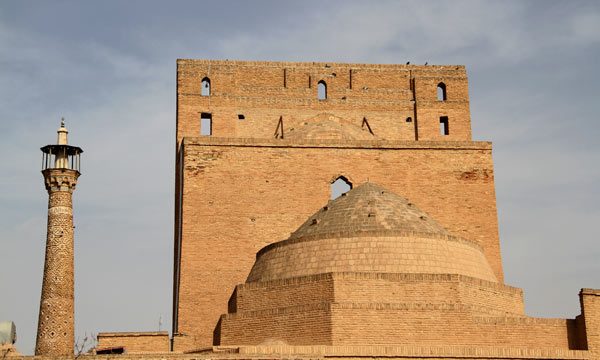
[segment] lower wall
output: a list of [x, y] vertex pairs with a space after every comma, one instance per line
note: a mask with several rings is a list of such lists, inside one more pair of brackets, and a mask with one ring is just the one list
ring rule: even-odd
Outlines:
[[215, 332], [219, 334], [217, 341], [222, 345], [284, 344], [295, 345], [307, 344], [326, 345], [331, 343], [331, 313], [327, 304], [318, 304], [294, 308], [269, 310], [246, 313], [242, 315], [223, 315]]
[[570, 349], [577, 349], [577, 336], [574, 320], [557, 319], [509, 318], [504, 317], [494, 318], [487, 317], [473, 318], [465, 311], [452, 305], [438, 304], [417, 304], [411, 307], [401, 306], [395, 308], [389, 304], [332, 304], [333, 345], [351, 345], [356, 343], [356, 339], [360, 339], [363, 344], [406, 344], [427, 346], [434, 345], [442, 346], [448, 344], [478, 346], [543, 347]]
[[229, 308], [230, 313], [287, 307], [332, 301], [334, 297], [333, 293], [334, 291], [333, 279], [331, 274], [322, 274], [310, 276], [286, 279], [262, 283], [249, 283], [238, 285], [232, 298], [235, 298], [235, 309]]
[[535, 348], [581, 349], [576, 321], [564, 319], [543, 319], [520, 317], [507, 317], [473, 316], [474, 311], [473, 306], [440, 302], [434, 303], [327, 303], [224, 315], [217, 330], [220, 337], [216, 343], [222, 345], [256, 345], [273, 343], [287, 345], [330, 345], [334, 346], [359, 344], [368, 345], [386, 345], [407, 344], [417, 346], [443, 346], [448, 344], [468, 346], [492, 346], [499, 345], [512, 347]]
[[124, 353], [162, 353], [170, 351], [170, 341], [168, 332], [164, 331], [165, 332], [121, 332], [99, 333], [97, 337], [97, 344], [96, 349], [99, 350], [110, 348], [116, 348], [121, 347], [124, 349]]

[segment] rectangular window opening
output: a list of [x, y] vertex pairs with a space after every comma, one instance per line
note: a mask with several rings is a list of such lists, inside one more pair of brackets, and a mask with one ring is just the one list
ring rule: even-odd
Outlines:
[[203, 113], [201, 114], [200, 135], [205, 136], [211, 136], [212, 134], [212, 115], [209, 113]]
[[238, 119], [241, 120], [245, 120], [245, 116], [242, 114], [238, 114]]
[[449, 135], [449, 121], [447, 116], [441, 116], [440, 119], [440, 134], [445, 136], [448, 135]]

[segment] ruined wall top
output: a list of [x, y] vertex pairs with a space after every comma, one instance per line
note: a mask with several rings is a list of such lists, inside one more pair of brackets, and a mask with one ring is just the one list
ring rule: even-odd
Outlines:
[[[177, 63], [177, 142], [184, 137], [209, 136], [251, 138], [284, 138], [286, 133], [310, 123], [319, 123], [324, 113], [339, 119], [345, 128], [359, 127], [379, 139], [392, 140], [420, 140], [471, 141], [467, 73], [463, 65], [360, 64], [318, 62], [276, 62], [179, 59]], [[330, 138], [334, 129], [321, 132]]]

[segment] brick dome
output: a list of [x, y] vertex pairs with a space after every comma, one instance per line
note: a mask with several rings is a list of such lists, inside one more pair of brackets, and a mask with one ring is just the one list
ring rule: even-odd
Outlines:
[[387, 190], [376, 184], [368, 182], [360, 185], [329, 203], [314, 214], [290, 236], [290, 239], [297, 239], [314, 236], [319, 237], [327, 237], [344, 235], [351, 236], [368, 233], [382, 233], [395, 234], [408, 232], [441, 235], [449, 235], [447, 231], [428, 215], [406, 199]]
[[[246, 282], [236, 287], [228, 303], [228, 313], [222, 315], [214, 333], [215, 344], [224, 345], [261, 345], [275, 341], [283, 344], [344, 346], [356, 344], [367, 345], [388, 345], [409, 344], [424, 346], [446, 344], [473, 345], [473, 334], [499, 334], [495, 319], [507, 317], [520, 321], [524, 315], [522, 292], [498, 282], [478, 243], [452, 235], [428, 215], [406, 199], [371, 182], [356, 187], [317, 211], [287, 239], [267, 246], [260, 250]], [[478, 340], [482, 346], [494, 345], [498, 339], [493, 335], [488, 339]]]
[[483, 253], [482, 249], [477, 243], [453, 236], [432, 218], [407, 200], [373, 183], [365, 183], [332, 201], [313, 215], [286, 240], [269, 245], [259, 251], [256, 261], [246, 282], [257, 282], [334, 272], [447, 274], [463, 275], [495, 282], [496, 278]]

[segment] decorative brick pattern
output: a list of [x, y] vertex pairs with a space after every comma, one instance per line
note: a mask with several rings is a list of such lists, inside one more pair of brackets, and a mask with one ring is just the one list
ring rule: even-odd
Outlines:
[[79, 175], [78, 171], [66, 169], [48, 169], [43, 171], [46, 187], [49, 193], [47, 235], [44, 270], [39, 315], [36, 346], [35, 355], [72, 356], [74, 352], [74, 252], [72, 202], [72, 193], [74, 189]]

